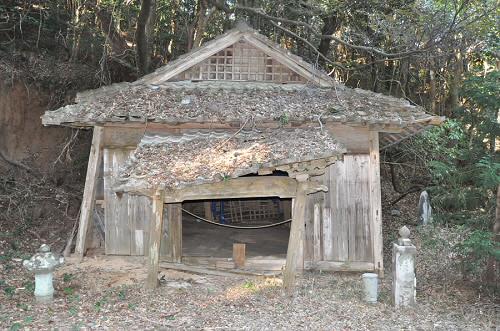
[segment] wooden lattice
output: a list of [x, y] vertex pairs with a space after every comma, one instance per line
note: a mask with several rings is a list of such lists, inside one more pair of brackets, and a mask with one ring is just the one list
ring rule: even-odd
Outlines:
[[244, 41], [240, 41], [221, 51], [189, 69], [176, 76], [173, 81], [186, 80], [218, 80], [241, 81], [258, 81], [284, 83], [305, 83], [306, 79], [296, 73], [258, 49]]
[[[242, 224], [253, 225], [275, 223], [273, 222], [284, 220], [283, 205], [281, 199], [264, 198], [259, 199], [236, 199], [224, 200], [224, 218], [227, 224]], [[184, 207], [197, 215], [204, 216], [204, 207], [203, 203], [197, 202], [189, 202], [184, 204]], [[214, 217], [213, 221], [220, 221]], [[218, 205], [221, 201], [217, 201]]]

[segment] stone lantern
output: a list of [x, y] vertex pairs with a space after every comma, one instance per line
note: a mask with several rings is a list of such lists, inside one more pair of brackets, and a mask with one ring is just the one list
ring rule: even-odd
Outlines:
[[23, 260], [23, 266], [35, 274], [35, 298], [37, 302], [52, 302], [54, 290], [53, 285], [53, 270], [64, 262], [64, 257], [55, 255], [50, 251], [50, 247], [46, 244], [42, 244], [35, 255], [28, 260]]

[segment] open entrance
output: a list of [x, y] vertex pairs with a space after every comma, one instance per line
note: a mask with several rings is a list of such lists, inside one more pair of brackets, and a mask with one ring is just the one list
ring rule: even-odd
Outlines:
[[[272, 197], [261, 198], [233, 199], [194, 201], [187, 201], [183, 203], [183, 208], [193, 214], [182, 213], [182, 260], [184, 264], [201, 265], [223, 269], [231, 269], [235, 267], [233, 257], [233, 244], [244, 244], [245, 265], [240, 268], [252, 271], [280, 271], [285, 262], [291, 223], [286, 223], [275, 226], [270, 226], [291, 219], [291, 199], [283, 199]], [[218, 224], [212, 224], [199, 219], [192, 215], [196, 215]], [[242, 228], [228, 227], [234, 226]]]

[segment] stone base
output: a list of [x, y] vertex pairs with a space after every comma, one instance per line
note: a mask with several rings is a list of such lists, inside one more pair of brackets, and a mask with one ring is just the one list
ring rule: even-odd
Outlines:
[[45, 304], [53, 302], [53, 295], [48, 295], [46, 296], [35, 296], [35, 302], [41, 304]]

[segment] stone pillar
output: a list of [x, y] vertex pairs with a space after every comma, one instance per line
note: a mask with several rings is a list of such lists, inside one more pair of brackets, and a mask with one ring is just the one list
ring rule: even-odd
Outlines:
[[416, 247], [411, 242], [409, 238], [410, 232], [406, 226], [403, 226], [399, 232], [400, 237], [397, 242], [393, 244], [393, 257], [392, 261], [393, 277], [393, 282], [392, 291], [395, 308], [410, 306], [414, 305], [416, 301], [416, 288], [415, 265], [415, 261]]
[[424, 225], [428, 224], [432, 222], [432, 208], [430, 202], [429, 193], [428, 195], [427, 191], [423, 191], [420, 195], [418, 209], [418, 223]]

